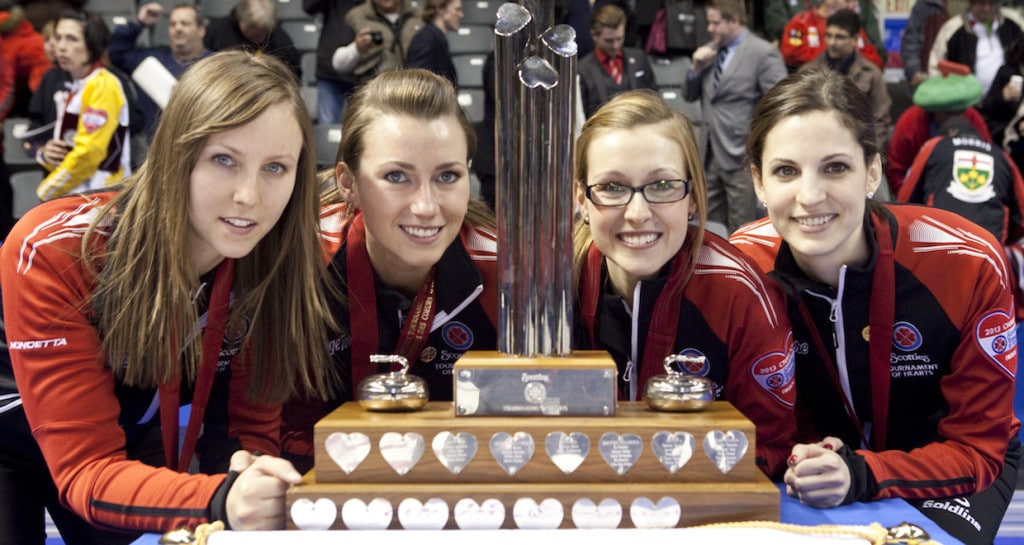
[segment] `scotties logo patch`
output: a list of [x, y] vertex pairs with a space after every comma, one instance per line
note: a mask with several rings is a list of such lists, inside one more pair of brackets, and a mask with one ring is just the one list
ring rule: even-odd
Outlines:
[[452, 348], [459, 351], [466, 351], [473, 343], [474, 337], [470, 328], [461, 322], [453, 321], [445, 325], [442, 329], [442, 336], [445, 342]]
[[796, 398], [795, 377], [795, 354], [793, 341], [791, 333], [787, 338], [786, 343], [787, 348], [786, 352], [772, 352], [758, 358], [751, 366], [751, 374], [761, 387], [781, 402], [788, 406], [793, 406]]
[[679, 352], [679, 356], [687, 357], [692, 359], [685, 361], [680, 361], [676, 363], [680, 371], [687, 374], [697, 376], [707, 376], [710, 370], [710, 364], [708, 359], [703, 353], [696, 349], [692, 348], [687, 348]]
[[908, 352], [918, 349], [922, 344], [923, 340], [920, 332], [912, 323], [900, 321], [894, 324], [893, 337], [893, 346], [901, 351]]
[[108, 115], [106, 111], [101, 109], [95, 109], [91, 107], [86, 107], [81, 115], [80, 120], [87, 133], [91, 134], [103, 126], [107, 123]]
[[992, 362], [1009, 377], [1014, 378], [1016, 373], [1017, 335], [1015, 321], [1011, 315], [1003, 311], [993, 311], [979, 321], [976, 328], [976, 341], [981, 349]]

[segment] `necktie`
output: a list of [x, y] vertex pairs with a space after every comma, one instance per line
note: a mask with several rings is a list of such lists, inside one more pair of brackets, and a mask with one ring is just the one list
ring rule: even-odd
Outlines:
[[724, 68], [725, 60], [729, 48], [721, 47], [718, 52], [713, 77], [713, 89], [717, 89]]

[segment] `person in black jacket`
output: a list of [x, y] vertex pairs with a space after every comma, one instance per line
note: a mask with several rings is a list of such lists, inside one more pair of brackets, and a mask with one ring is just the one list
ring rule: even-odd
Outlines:
[[278, 25], [273, 0], [240, 0], [227, 16], [210, 20], [203, 43], [208, 50], [217, 51], [239, 47], [249, 51], [261, 51], [276, 57], [287, 65], [293, 72], [298, 80], [301, 81], [301, 56], [288, 34]]
[[352, 42], [355, 38], [355, 32], [345, 21], [345, 16], [352, 7], [359, 4], [359, 0], [303, 0], [303, 10], [310, 15], [322, 14], [322, 26], [316, 51], [317, 122], [321, 124], [339, 124], [345, 104], [355, 85], [355, 76], [350, 73], [346, 74], [336, 71], [332, 65], [332, 56], [337, 48]]
[[458, 30], [463, 15], [461, 0], [426, 0], [422, 8], [421, 17], [426, 25], [414, 36], [407, 52], [406, 66], [412, 68], [421, 68], [429, 70], [448, 79], [457, 90], [458, 79], [445, 33]]

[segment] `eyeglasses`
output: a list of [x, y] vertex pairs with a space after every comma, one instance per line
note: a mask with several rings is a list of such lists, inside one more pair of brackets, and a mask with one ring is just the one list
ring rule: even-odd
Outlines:
[[636, 193], [641, 193], [649, 204], [671, 203], [683, 200], [690, 192], [690, 180], [675, 179], [673, 180], [659, 180], [637, 187], [615, 182], [590, 185], [585, 187], [586, 197], [595, 204], [601, 206], [624, 206], [629, 204]]

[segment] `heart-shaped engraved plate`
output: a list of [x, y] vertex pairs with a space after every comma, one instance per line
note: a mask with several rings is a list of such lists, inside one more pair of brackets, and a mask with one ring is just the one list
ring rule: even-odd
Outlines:
[[489, 445], [492, 456], [495, 460], [510, 476], [514, 475], [526, 465], [533, 456], [535, 445], [532, 436], [525, 432], [517, 432], [513, 435], [503, 432], [499, 432], [492, 435]]
[[726, 432], [716, 430], [706, 433], [703, 443], [703, 447], [707, 455], [718, 469], [723, 473], [728, 473], [744, 456], [748, 447], [748, 440], [744, 432], [737, 430], [730, 430]]
[[638, 460], [643, 448], [643, 440], [636, 434], [626, 434], [620, 435], [613, 432], [606, 432], [599, 440], [598, 449], [606, 463], [620, 476], [625, 474]]
[[325, 439], [325, 449], [332, 460], [347, 474], [351, 474], [362, 462], [370, 452], [371, 446], [369, 438], [364, 434], [356, 432], [352, 433], [334, 432]]
[[694, 449], [695, 441], [692, 434], [685, 432], [677, 432], [661, 431], [652, 436], [652, 449], [656, 457], [669, 472], [674, 474], [680, 469], [691, 459]]
[[557, 529], [561, 524], [564, 517], [564, 510], [562, 504], [554, 498], [545, 498], [539, 505], [531, 498], [519, 498], [513, 506], [513, 518], [518, 528], [523, 529]]
[[589, 453], [590, 443], [588, 436], [580, 432], [565, 433], [557, 430], [548, 434], [545, 441], [546, 452], [553, 463], [565, 474], [570, 474], [578, 468]]
[[438, 530], [443, 529], [447, 522], [449, 514], [448, 504], [443, 500], [437, 497], [428, 499], [424, 504], [414, 498], [406, 498], [399, 503], [398, 518], [403, 528], [407, 530]]
[[434, 436], [432, 443], [432, 449], [437, 459], [453, 474], [459, 474], [475, 456], [478, 447], [476, 438], [473, 434], [462, 432], [454, 434], [447, 431], [442, 431]]
[[459, 528], [463, 530], [492, 530], [501, 528], [505, 518], [505, 508], [501, 501], [494, 498], [486, 499], [481, 505], [471, 498], [462, 498], [454, 506], [454, 518]]
[[346, 527], [351, 530], [383, 530], [389, 527], [393, 518], [393, 508], [391, 503], [383, 498], [374, 498], [368, 505], [358, 498], [351, 498], [342, 505], [342, 519]]
[[617, 529], [622, 519], [622, 508], [617, 500], [610, 498], [606, 498], [596, 505], [589, 498], [581, 498], [572, 505], [571, 515], [573, 522], [578, 529]]
[[328, 530], [333, 524], [337, 517], [337, 506], [333, 501], [327, 498], [320, 498], [315, 501], [305, 498], [299, 498], [292, 505], [290, 512], [293, 524], [301, 530]]
[[681, 516], [681, 506], [675, 499], [668, 497], [661, 498], [656, 505], [649, 499], [645, 497], [635, 498], [630, 507], [630, 514], [631, 520], [636, 528], [645, 529], [673, 528], [677, 526]]
[[401, 434], [394, 432], [387, 432], [381, 436], [378, 445], [382, 456], [398, 475], [405, 475], [413, 468], [423, 455], [425, 448], [425, 442], [423, 436], [417, 433], [409, 433]]

